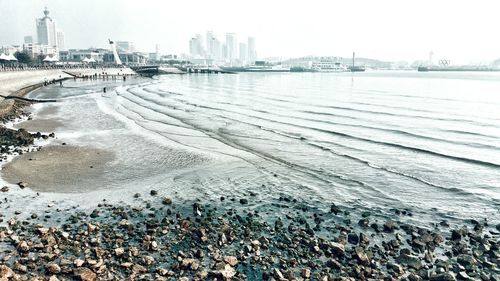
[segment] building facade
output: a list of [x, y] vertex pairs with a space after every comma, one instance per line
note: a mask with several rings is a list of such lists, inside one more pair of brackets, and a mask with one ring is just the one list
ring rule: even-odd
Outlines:
[[49, 15], [50, 13], [46, 7], [44, 13], [44, 17], [37, 20], [37, 35], [38, 43], [42, 45], [53, 46], [57, 46], [57, 36], [56, 23]]

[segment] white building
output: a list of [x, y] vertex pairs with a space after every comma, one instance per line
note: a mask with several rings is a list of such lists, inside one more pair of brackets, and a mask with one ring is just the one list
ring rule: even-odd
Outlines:
[[30, 44], [34, 43], [33, 38], [34, 37], [30, 35], [28, 36], [24, 36], [24, 44]]
[[201, 35], [197, 34], [195, 37], [191, 38], [191, 39], [189, 43], [190, 54], [192, 58], [198, 58], [196, 59], [204, 58], [205, 55], [204, 52], [203, 48]]
[[57, 46], [57, 36], [56, 23], [53, 19], [49, 17], [49, 13], [50, 13], [47, 8], [45, 8], [44, 13], [45, 16], [43, 18], [37, 19], [37, 31], [38, 43], [42, 45], [53, 46]]
[[238, 58], [237, 53], [237, 41], [236, 34], [234, 33], [226, 33], [226, 59], [230, 61], [232, 61]]
[[65, 38], [64, 33], [63, 31], [58, 29], [57, 32], [57, 46], [59, 50], [65, 50]]
[[248, 59], [247, 44], [242, 42], [240, 42], [239, 47], [239, 59], [242, 63], [246, 63]]
[[118, 52], [132, 53], [135, 52], [135, 46], [133, 42], [129, 41], [115, 41], [116, 47]]
[[256, 45], [256, 41], [254, 37], [249, 37], [248, 40], [247, 47], [247, 51], [248, 55], [247, 55], [249, 63], [253, 63], [257, 60]]

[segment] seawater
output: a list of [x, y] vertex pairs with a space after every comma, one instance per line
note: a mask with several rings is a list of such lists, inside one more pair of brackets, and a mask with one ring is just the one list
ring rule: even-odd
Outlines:
[[273, 197], [288, 196], [302, 200], [313, 206], [328, 207], [331, 202], [358, 210], [377, 210], [380, 214], [389, 213], [393, 208], [410, 210], [424, 220], [498, 217], [500, 205], [500, 73], [428, 73], [406, 72], [368, 72], [364, 73], [253, 73], [230, 75], [171, 75], [145, 79], [132, 79], [126, 82], [106, 82], [116, 90], [102, 93], [103, 82], [66, 82], [64, 88], [50, 87], [33, 93], [30, 97], [58, 99], [56, 117], [67, 124], [57, 132], [58, 138], [75, 145], [90, 145], [116, 152], [116, 159], [108, 164], [102, 178], [85, 180], [82, 186], [61, 188], [73, 202], [88, 202], [101, 197], [125, 200], [137, 191], [155, 189], [184, 200], [199, 198], [209, 201], [218, 201], [220, 197], [250, 198], [251, 208], [265, 207]]

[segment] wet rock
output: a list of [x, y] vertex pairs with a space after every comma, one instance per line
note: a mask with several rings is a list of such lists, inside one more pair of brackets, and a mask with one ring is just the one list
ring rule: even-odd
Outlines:
[[118, 256], [122, 256], [124, 253], [124, 249], [121, 247], [117, 248], [113, 251], [115, 251], [115, 255]]
[[355, 251], [356, 257], [361, 264], [366, 265], [370, 264], [370, 260], [366, 253], [365, 253], [364, 249], [360, 247], [356, 247]]
[[431, 281], [456, 281], [456, 279], [454, 275], [450, 273], [443, 273], [432, 276], [430, 278]]
[[18, 182], [18, 186], [22, 189], [26, 188], [28, 185], [26, 182]]
[[172, 199], [168, 197], [164, 197], [162, 200], [162, 203], [165, 205], [171, 205], [172, 203]]
[[144, 267], [138, 264], [134, 264], [132, 267], [132, 272], [136, 274], [141, 274], [147, 272], [147, 269]]
[[408, 254], [403, 254], [405, 253], [401, 254], [400, 255], [397, 260], [401, 263], [417, 270], [418, 270], [423, 267], [421, 260], [416, 256], [415, 256]]
[[475, 258], [471, 255], [467, 254], [462, 254], [457, 257], [457, 262], [462, 265], [465, 266], [472, 266], [476, 264], [477, 262]]
[[9, 187], [7, 186], [3, 186], [0, 190], [2, 192], [8, 192], [9, 191]]
[[234, 276], [236, 275], [236, 270], [228, 264], [224, 264], [226, 265], [220, 270], [218, 272], [222, 277], [226, 279], [230, 279]]
[[277, 280], [281, 280], [284, 279], [284, 276], [280, 270], [276, 268], [274, 268], [273, 271], [273, 277], [277, 279]]
[[239, 200], [240, 204], [244, 205], [248, 204], [248, 200], [244, 198], [243, 198]]
[[349, 233], [347, 239], [348, 242], [354, 245], [358, 244], [359, 240], [359, 238], [357, 234], [355, 233]]
[[330, 244], [329, 245], [334, 254], [339, 257], [343, 257], [345, 254], [345, 246], [342, 244], [334, 242], [330, 242]]
[[159, 193], [155, 190], [151, 190], [150, 193], [151, 196], [155, 196]]

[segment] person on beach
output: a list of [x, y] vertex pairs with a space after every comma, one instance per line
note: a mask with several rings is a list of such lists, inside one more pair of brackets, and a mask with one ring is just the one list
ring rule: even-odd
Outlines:
[[59, 82], [61, 88], [62, 86], [63, 88], [63, 83], [61, 79]]

